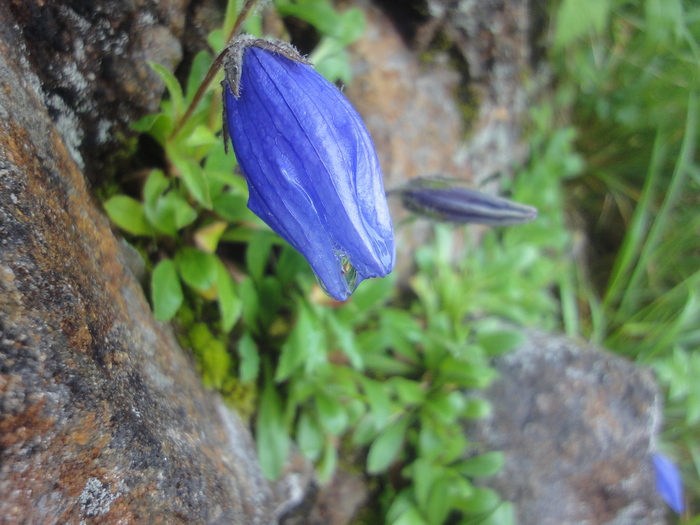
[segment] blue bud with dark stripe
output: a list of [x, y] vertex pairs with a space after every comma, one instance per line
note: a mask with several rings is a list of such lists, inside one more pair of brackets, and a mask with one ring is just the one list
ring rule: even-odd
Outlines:
[[250, 193], [248, 207], [306, 258], [326, 292], [335, 299], [345, 300], [362, 280], [371, 277], [383, 277], [393, 269], [395, 258], [393, 230], [384, 191], [381, 170], [372, 141], [359, 115], [336, 87], [325, 79], [289, 44], [243, 36], [231, 46], [225, 66], [224, 94], [224, 127], [231, 140], [242, 172], [248, 183]]
[[506, 226], [526, 223], [536, 218], [538, 209], [502, 197], [496, 196], [465, 187], [461, 181], [436, 176], [416, 178], [390, 193], [399, 195], [405, 208], [421, 216], [445, 222], [482, 224], [494, 226]]

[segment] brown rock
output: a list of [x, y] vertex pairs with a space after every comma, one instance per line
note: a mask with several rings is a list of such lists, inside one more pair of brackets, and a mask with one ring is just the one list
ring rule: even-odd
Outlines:
[[[248, 432], [217, 398], [205, 392], [190, 360], [178, 347], [168, 327], [155, 322], [138, 283], [123, 264], [123, 257], [107, 221], [93, 204], [75, 157], [80, 143], [66, 144], [67, 130], [81, 129], [82, 125], [66, 128], [54, 113], [37, 73], [37, 56], [27, 58], [26, 19], [17, 25], [14, 18], [23, 5], [1, 3], [0, 8], [0, 158], [0, 523], [270, 523], [275, 506], [270, 488], [260, 472]], [[132, 83], [140, 79], [137, 66], [132, 65]], [[71, 38], [52, 37], [71, 46]], [[119, 70], [129, 70], [129, 64], [119, 64]]]
[[[528, 2], [521, 0], [492, 0], [488, 2], [465, 2], [454, 0], [426, 0], [423, 7], [414, 31], [404, 29], [409, 6], [385, 1], [378, 2], [385, 10], [360, 2], [365, 8], [368, 28], [366, 34], [350, 48], [354, 76], [345, 93], [363, 117], [375, 144], [385, 177], [385, 187], [390, 190], [417, 176], [440, 175], [471, 181], [482, 190], [494, 192], [498, 190], [498, 176], [511, 176], [514, 167], [523, 162], [527, 151], [521, 140], [521, 124], [526, 115], [528, 97], [522, 79], [532, 75], [532, 45], [533, 19]], [[403, 225], [408, 215], [398, 203], [390, 201], [392, 215], [398, 226], [398, 273], [406, 273], [412, 252], [428, 238], [430, 230], [424, 221]], [[447, 35], [464, 64], [458, 71], [449, 52], [433, 52], [431, 61], [420, 61], [420, 51], [429, 48], [430, 41], [440, 33]], [[467, 120], [460, 105], [469, 103], [473, 116]], [[471, 93], [472, 100], [459, 102], [458, 91]]]

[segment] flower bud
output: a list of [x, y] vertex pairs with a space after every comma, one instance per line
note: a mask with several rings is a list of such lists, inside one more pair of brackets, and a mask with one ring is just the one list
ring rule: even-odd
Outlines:
[[446, 222], [483, 224], [494, 226], [505, 226], [526, 223], [537, 217], [537, 208], [518, 203], [505, 198], [488, 194], [461, 186], [462, 181], [452, 180], [440, 177], [419, 177], [411, 180], [403, 186], [391, 192], [399, 195], [405, 208], [424, 217]]
[[381, 170], [372, 141], [359, 115], [336, 87], [325, 79], [289, 44], [242, 36], [232, 45], [225, 63], [225, 79], [223, 83], [224, 121], [225, 132], [229, 135], [242, 172], [248, 183], [250, 195], [247, 206], [308, 260], [324, 290], [335, 299], [345, 300], [364, 278], [385, 276], [393, 269], [395, 258], [393, 231], [383, 186]]

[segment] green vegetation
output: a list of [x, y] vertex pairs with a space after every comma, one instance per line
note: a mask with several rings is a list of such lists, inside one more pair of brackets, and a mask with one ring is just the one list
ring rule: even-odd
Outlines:
[[[582, 335], [655, 369], [668, 394], [663, 448], [682, 468], [692, 508], [698, 508], [700, 489], [700, 357], [700, 255], [700, 173], [693, 149], [697, 140], [700, 7], [686, 0], [565, 0], [553, 7], [552, 62], [559, 83], [553, 100], [532, 109], [528, 137], [532, 156], [512, 183], [502, 189], [515, 200], [539, 207], [539, 218], [531, 224], [487, 232], [477, 245], [464, 230], [435, 226], [434, 242], [417, 250], [409, 289], [398, 295], [395, 276], [363, 283], [346, 304], [325, 298], [305, 261], [246, 208], [247, 184], [236, 172], [236, 157], [222, 148], [220, 86], [215, 81], [182, 129], [173, 134], [215, 56], [205, 51], [196, 56], [184, 87], [163, 66], [152, 64], [168, 89], [160, 111], [135, 125], [162, 146], [166, 163], [144, 176], [138, 193], [114, 195], [103, 204], [111, 219], [144, 256], [150, 276], [149, 292], [156, 319], [176, 321], [182, 344], [196, 355], [205, 385], [217, 390], [246, 418], [253, 418], [262, 470], [272, 479], [281, 472], [292, 442], [316, 465], [321, 480], [329, 479], [347, 449], [366, 452], [366, 470], [380, 492], [376, 521], [400, 525], [456, 523], [513, 524], [515, 510], [492, 492], [474, 485], [472, 479], [497, 473], [504, 458], [497, 452], [465, 459], [470, 447], [459, 422], [489, 414], [489, 404], [462, 392], [487, 387], [495, 376], [489, 357], [513, 349], [521, 339], [517, 331], [503, 324], [566, 330], [569, 335]], [[365, 20], [359, 10], [336, 11], [329, 0], [275, 1], [279, 15], [303, 20], [318, 33], [318, 44], [310, 57], [329, 80], [351, 81], [346, 46], [362, 34]], [[232, 0], [222, 29], [208, 39], [213, 53], [220, 52], [237, 16]], [[573, 208], [584, 219], [581, 231], [568, 233], [563, 210]], [[464, 236], [464, 250], [457, 259], [450, 255], [453, 236]], [[580, 238], [590, 240], [596, 257], [580, 257]], [[246, 22], [246, 31], [259, 34], [261, 23], [255, 16]], [[683, 523], [700, 523], [700, 517], [687, 514]], [[561, 114], [572, 114], [573, 124], [561, 124]]]
[[577, 147], [587, 161], [584, 173], [566, 187], [585, 223], [592, 250], [589, 259], [580, 261], [577, 280], [582, 332], [594, 341], [655, 369], [667, 395], [662, 449], [682, 468], [690, 510], [680, 519], [684, 523], [699, 523], [700, 483], [700, 393], [698, 386], [700, 327], [700, 171], [695, 150], [698, 137], [700, 62], [700, 5], [693, 1], [677, 0], [583, 1], [565, 0], [557, 7], [552, 58], [561, 89], [573, 92], [572, 119], [578, 131]]

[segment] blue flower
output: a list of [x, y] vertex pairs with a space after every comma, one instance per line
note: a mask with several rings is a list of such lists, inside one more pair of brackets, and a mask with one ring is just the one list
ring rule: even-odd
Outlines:
[[537, 208], [460, 186], [461, 181], [453, 180], [435, 176], [436, 177], [421, 177], [413, 179], [403, 186], [390, 192], [399, 195], [405, 208], [415, 213], [425, 217], [447, 222], [484, 224], [494, 226], [505, 226], [525, 223], [537, 218]]
[[248, 207], [284, 239], [305, 256], [326, 292], [335, 299], [345, 300], [364, 278], [386, 276], [396, 263], [393, 230], [383, 187], [381, 171], [371, 139], [359, 115], [336, 87], [321, 76], [290, 45], [244, 36], [231, 46], [225, 67], [224, 96], [224, 122], [250, 193]]
[[682, 513], [684, 509], [684, 504], [682, 482], [679, 470], [676, 465], [663, 455], [655, 452], [652, 457], [656, 475], [656, 487], [657, 491], [672, 510], [678, 514]]

